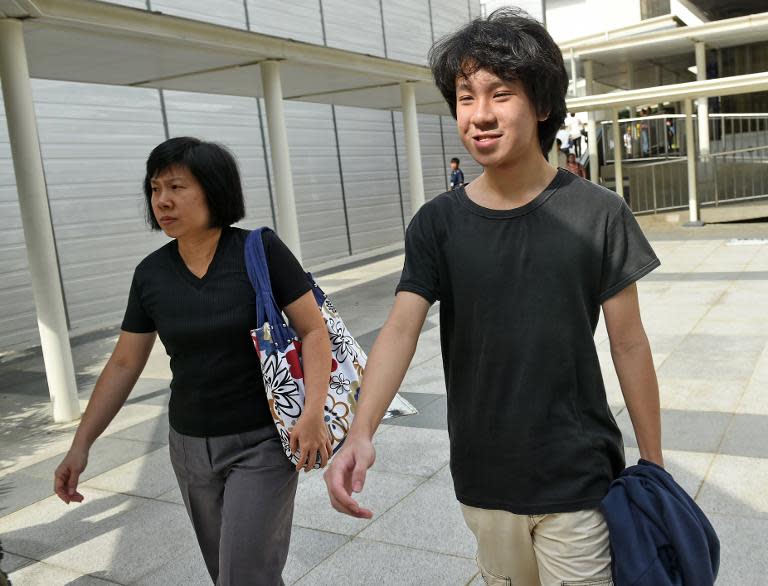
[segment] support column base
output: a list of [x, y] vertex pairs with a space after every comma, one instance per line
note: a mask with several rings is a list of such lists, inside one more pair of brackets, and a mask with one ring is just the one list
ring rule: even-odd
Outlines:
[[705, 224], [706, 223], [701, 220], [697, 220], [693, 221], [684, 222], [683, 227], [689, 228], [692, 227], [701, 227], [705, 225]]

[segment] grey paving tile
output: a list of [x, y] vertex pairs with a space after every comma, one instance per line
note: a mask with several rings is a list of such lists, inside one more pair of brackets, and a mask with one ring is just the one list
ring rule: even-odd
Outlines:
[[157, 498], [170, 491], [177, 486], [177, 481], [171, 465], [167, 445], [156, 450], [90, 479], [83, 485], [107, 491], [149, 498]]
[[418, 549], [465, 557], [474, 559], [476, 548], [476, 542], [473, 535], [466, 526], [452, 487], [438, 480], [432, 480], [423, 484], [359, 534], [361, 538], [401, 545]]
[[447, 465], [442, 468], [433, 476], [431, 480], [441, 482], [453, 488], [453, 481], [449, 465]]
[[402, 392], [402, 396], [412, 403], [418, 411], [418, 413], [404, 417], [400, 417], [383, 421], [381, 424], [401, 427], [435, 429], [438, 430], [447, 430], [447, 401], [445, 395], [434, 395], [423, 393], [416, 393]]
[[[664, 449], [697, 452], [705, 452], [716, 453], [732, 415], [728, 413], [690, 411], [662, 409], [662, 445]], [[637, 447], [636, 439], [634, 433], [628, 411], [624, 410], [616, 420], [622, 432], [626, 446]]]
[[768, 415], [736, 414], [726, 433], [719, 451], [722, 454], [768, 459]]
[[166, 413], [116, 432], [109, 435], [109, 437], [123, 439], [160, 444], [168, 444], [169, 426], [168, 417]]
[[211, 580], [199, 548], [196, 543], [191, 543], [187, 548], [158, 568], [152, 570], [134, 582], [131, 586], [149, 586], [172, 585], [197, 586], [211, 586]]
[[768, 459], [720, 455], [716, 455], [709, 473], [697, 499], [698, 504], [705, 512], [754, 518], [768, 519]]
[[83, 503], [66, 505], [55, 496], [50, 497], [31, 506], [4, 517], [0, 518], [0, 531], [4, 548], [16, 554], [35, 559], [41, 559], [50, 554], [76, 546], [91, 539], [102, 531], [106, 531], [107, 523], [112, 523], [124, 513], [137, 507], [147, 501], [133, 497], [101, 491], [89, 488], [83, 488], [82, 492], [85, 498]]
[[721, 549], [720, 559], [721, 563], [717, 584], [725, 586], [741, 586], [765, 584], [768, 573], [768, 519], [752, 519], [741, 517], [716, 514], [709, 514], [708, 517], [720, 539]]
[[[421, 364], [410, 368], [400, 388], [401, 392], [444, 394], [446, 393], [444, 372], [443, 367], [442, 357], [438, 355]], [[439, 345], [436, 350], [439, 352]]]
[[177, 504], [184, 505], [183, 499], [179, 488], [178, 484], [172, 488], [168, 491], [158, 496], [156, 500], [160, 500]]
[[448, 463], [449, 459], [449, 443], [447, 431], [398, 426], [388, 426], [390, 430], [381, 436], [377, 436], [374, 441], [376, 456], [375, 470], [428, 477], [432, 475]]
[[744, 413], [758, 415], [768, 415], [768, 386], [768, 343], [767, 343], [757, 363], [746, 390], [736, 410], [739, 413]]
[[355, 539], [340, 549], [296, 584], [300, 586], [335, 586], [342, 584], [389, 586], [422, 586], [426, 584], [445, 586], [465, 586], [478, 571], [473, 560], [359, 539]]
[[296, 526], [292, 530], [290, 549], [286, 566], [283, 572], [283, 578], [286, 584], [293, 584], [349, 541], [349, 537], [323, 531], [319, 531]]
[[189, 550], [197, 548], [194, 533], [184, 508], [170, 503], [148, 500], [144, 500], [141, 504], [119, 515], [102, 520], [70, 547], [63, 546], [58, 553], [45, 557], [50, 563], [85, 574], [94, 574], [122, 584], [132, 583]]
[[[353, 518], [335, 511], [330, 504], [325, 483], [321, 477], [315, 477], [299, 485], [295, 505], [294, 524], [302, 527], [332, 532], [343, 535], [355, 535], [371, 523], [371, 520]], [[424, 481], [423, 478], [374, 470], [368, 472], [363, 492], [354, 496], [360, 505], [373, 511], [374, 519], [378, 518]]]
[[59, 567], [43, 562], [36, 562], [18, 570], [10, 575], [10, 579], [14, 585], [33, 586], [51, 586], [55, 585], [78, 586], [107, 586], [116, 583], [93, 576], [83, 575], [75, 571]]
[[[718, 381], [748, 380], [752, 375], [758, 358], [765, 344], [765, 338], [758, 336], [739, 336], [691, 334], [670, 355], [659, 370], [659, 375], [664, 378], [693, 379], [702, 379]], [[706, 356], [706, 360], [701, 359]]]
[[6, 550], [3, 555], [3, 559], [0, 567], [5, 572], [10, 574], [19, 569], [29, 565], [34, 564], [37, 560], [24, 557], [9, 553]]
[[[161, 444], [142, 442], [106, 436], [99, 438], [92, 447], [89, 454], [88, 465], [80, 478], [82, 482], [108, 471], [114, 468], [160, 448]], [[52, 480], [54, 472], [64, 456], [64, 452], [58, 455], [23, 469], [24, 474]]]
[[746, 380], [711, 380], [699, 378], [688, 378], [684, 379], [665, 377], [659, 380], [660, 397], [662, 408], [675, 410], [696, 411], [732, 412], [739, 403], [746, 389]]
[[53, 477], [47, 480], [27, 475], [22, 472], [15, 472], [4, 475], [0, 481], [0, 516], [5, 516], [53, 495]]

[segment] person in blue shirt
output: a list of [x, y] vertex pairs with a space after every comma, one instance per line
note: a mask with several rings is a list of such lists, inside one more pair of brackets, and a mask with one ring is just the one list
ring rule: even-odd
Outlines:
[[450, 189], [455, 190], [463, 186], [465, 182], [463, 171], [459, 168], [460, 162], [459, 158], [455, 157], [451, 159], [451, 169], [452, 169], [450, 177]]

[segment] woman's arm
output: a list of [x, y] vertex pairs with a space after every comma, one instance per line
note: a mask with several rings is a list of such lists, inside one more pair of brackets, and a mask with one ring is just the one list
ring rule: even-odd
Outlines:
[[85, 469], [89, 450], [93, 443], [103, 432], [121, 408], [146, 364], [156, 337], [155, 333], [134, 333], [122, 331], [119, 337], [114, 350], [97, 381], [68, 453], [55, 472], [55, 493], [67, 504], [72, 501], [80, 502], [84, 499], [76, 490], [80, 473]]
[[663, 460], [661, 444], [661, 430], [659, 390], [649, 343], [641, 321], [636, 285], [632, 284], [603, 303], [603, 310], [610, 342], [611, 353], [642, 458], [663, 466]]
[[302, 341], [302, 362], [304, 375], [305, 395], [304, 411], [291, 433], [291, 448], [294, 453], [299, 450], [300, 456], [296, 468], [308, 471], [314, 467], [319, 452], [321, 459], [321, 467], [325, 466], [332, 453], [331, 440], [324, 421], [324, 409], [331, 371], [332, 361], [330, 340], [325, 322], [315, 300], [313, 292], [309, 291], [285, 307], [284, 311], [292, 327]]

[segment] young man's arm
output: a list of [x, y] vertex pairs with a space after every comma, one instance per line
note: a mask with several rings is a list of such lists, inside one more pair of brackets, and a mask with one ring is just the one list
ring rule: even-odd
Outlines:
[[641, 457], [662, 466], [660, 407], [658, 386], [650, 346], [641, 319], [636, 285], [632, 284], [604, 302], [602, 306], [610, 342], [611, 354], [635, 433]]
[[392, 309], [374, 344], [368, 359], [362, 383], [359, 402], [352, 425], [343, 447], [335, 457], [324, 476], [332, 506], [339, 512], [362, 518], [370, 518], [373, 512], [361, 508], [351, 495], [362, 490], [367, 470], [373, 465], [375, 458], [372, 438], [381, 420], [399, 388], [415, 352], [418, 339], [429, 308], [429, 302], [419, 295], [401, 290], [397, 295]]

